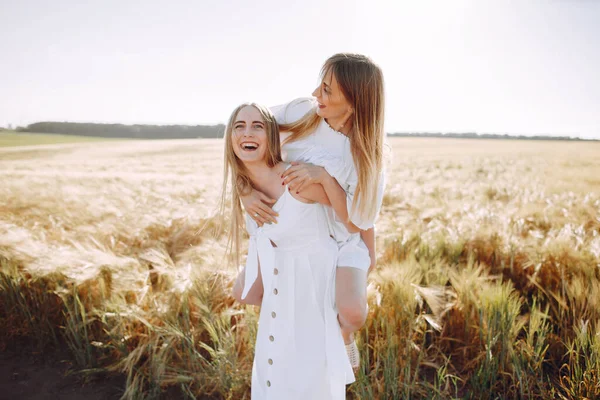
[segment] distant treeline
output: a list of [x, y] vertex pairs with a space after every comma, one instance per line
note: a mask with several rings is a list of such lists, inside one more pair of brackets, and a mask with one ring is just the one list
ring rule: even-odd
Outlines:
[[[46, 133], [115, 138], [160, 139], [211, 138], [222, 138], [224, 134], [224, 124], [214, 125], [134, 125], [90, 123], [54, 122], [39, 122], [17, 128], [18, 132]], [[588, 139], [576, 138], [565, 136], [537, 135], [533, 136], [500, 134], [480, 134], [472, 132], [458, 133], [446, 133], [424, 132], [413, 133], [402, 132], [400, 133], [387, 133], [392, 137], [423, 137], [446, 138], [503, 139], [540, 140], [572, 140], [579, 141]]]
[[47, 133], [114, 138], [160, 139], [208, 138], [223, 138], [225, 125], [197, 125], [193, 126], [185, 125], [135, 125], [113, 124], [89, 123], [55, 122], [39, 122], [31, 124], [24, 128], [18, 128], [17, 131], [35, 133]]
[[388, 133], [387, 136], [396, 137], [423, 137], [446, 138], [464, 138], [487, 139], [509, 139], [513, 140], [517, 139], [520, 140], [561, 140], [572, 141], [595, 140], [593, 139], [583, 139], [576, 137], [562, 136], [540, 135], [529, 136], [523, 135], [495, 134], [480, 134], [471, 132], [461, 133], [434, 133], [430, 132], [412, 133], [403, 132], [405, 133]]

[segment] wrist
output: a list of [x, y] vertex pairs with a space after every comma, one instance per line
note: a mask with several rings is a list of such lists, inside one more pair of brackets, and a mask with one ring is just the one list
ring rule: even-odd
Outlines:
[[323, 185], [330, 184], [334, 182], [335, 180], [325, 169], [324, 167], [319, 167], [321, 168], [320, 183]]

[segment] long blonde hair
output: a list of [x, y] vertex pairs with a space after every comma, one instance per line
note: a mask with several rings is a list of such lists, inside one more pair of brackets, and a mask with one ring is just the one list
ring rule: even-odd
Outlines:
[[[232, 113], [225, 129], [224, 138], [224, 171], [219, 213], [223, 221], [226, 212], [231, 211], [231, 218], [227, 246], [227, 255], [233, 255], [236, 265], [239, 265], [239, 254], [241, 239], [241, 235], [245, 228], [242, 205], [241, 196], [249, 194], [253, 187], [248, 170], [244, 164], [234, 153], [232, 139], [233, 127], [239, 112], [245, 107], [252, 106], [260, 113], [265, 123], [265, 128], [267, 139], [267, 148], [265, 156], [265, 162], [271, 168], [282, 161], [279, 134], [279, 128], [275, 118], [268, 108], [255, 103], [244, 103], [237, 107]], [[227, 202], [228, 186], [231, 186], [231, 199]]]
[[[351, 151], [358, 176], [358, 182], [349, 216], [357, 210], [362, 219], [373, 219], [377, 211], [377, 190], [383, 165], [384, 123], [384, 85], [383, 74], [379, 66], [366, 56], [358, 54], [340, 53], [332, 56], [324, 64], [321, 70], [322, 78], [330, 72], [334, 75], [344, 96], [354, 109], [353, 116], [353, 127], [349, 134]], [[292, 132], [285, 140], [284, 144], [300, 139], [314, 132], [323, 119], [313, 110], [296, 122], [279, 126], [281, 131]]]

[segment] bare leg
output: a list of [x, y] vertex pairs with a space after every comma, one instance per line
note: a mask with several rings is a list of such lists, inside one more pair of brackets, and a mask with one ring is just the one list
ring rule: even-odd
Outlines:
[[352, 267], [338, 267], [336, 274], [336, 303], [338, 310], [338, 318], [341, 328], [345, 344], [353, 343], [353, 333], [357, 331], [364, 325], [367, 315], [367, 271]]

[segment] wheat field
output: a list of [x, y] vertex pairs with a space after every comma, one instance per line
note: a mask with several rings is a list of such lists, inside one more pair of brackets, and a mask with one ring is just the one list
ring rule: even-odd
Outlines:
[[[406, 138], [392, 138], [386, 193], [377, 226], [378, 268], [369, 278], [369, 318], [358, 339], [362, 360], [356, 383], [348, 387], [349, 399], [600, 399], [600, 142], [577, 142]], [[0, 348], [27, 343], [25, 350], [67, 346], [77, 368], [91, 374], [110, 372], [126, 376], [123, 399], [194, 398], [249, 399], [250, 372], [258, 309], [236, 305], [229, 294], [237, 269], [224, 260], [225, 237], [211, 234], [222, 221], [214, 216], [222, 179], [222, 140], [118, 141], [0, 148], [0, 326]]]

